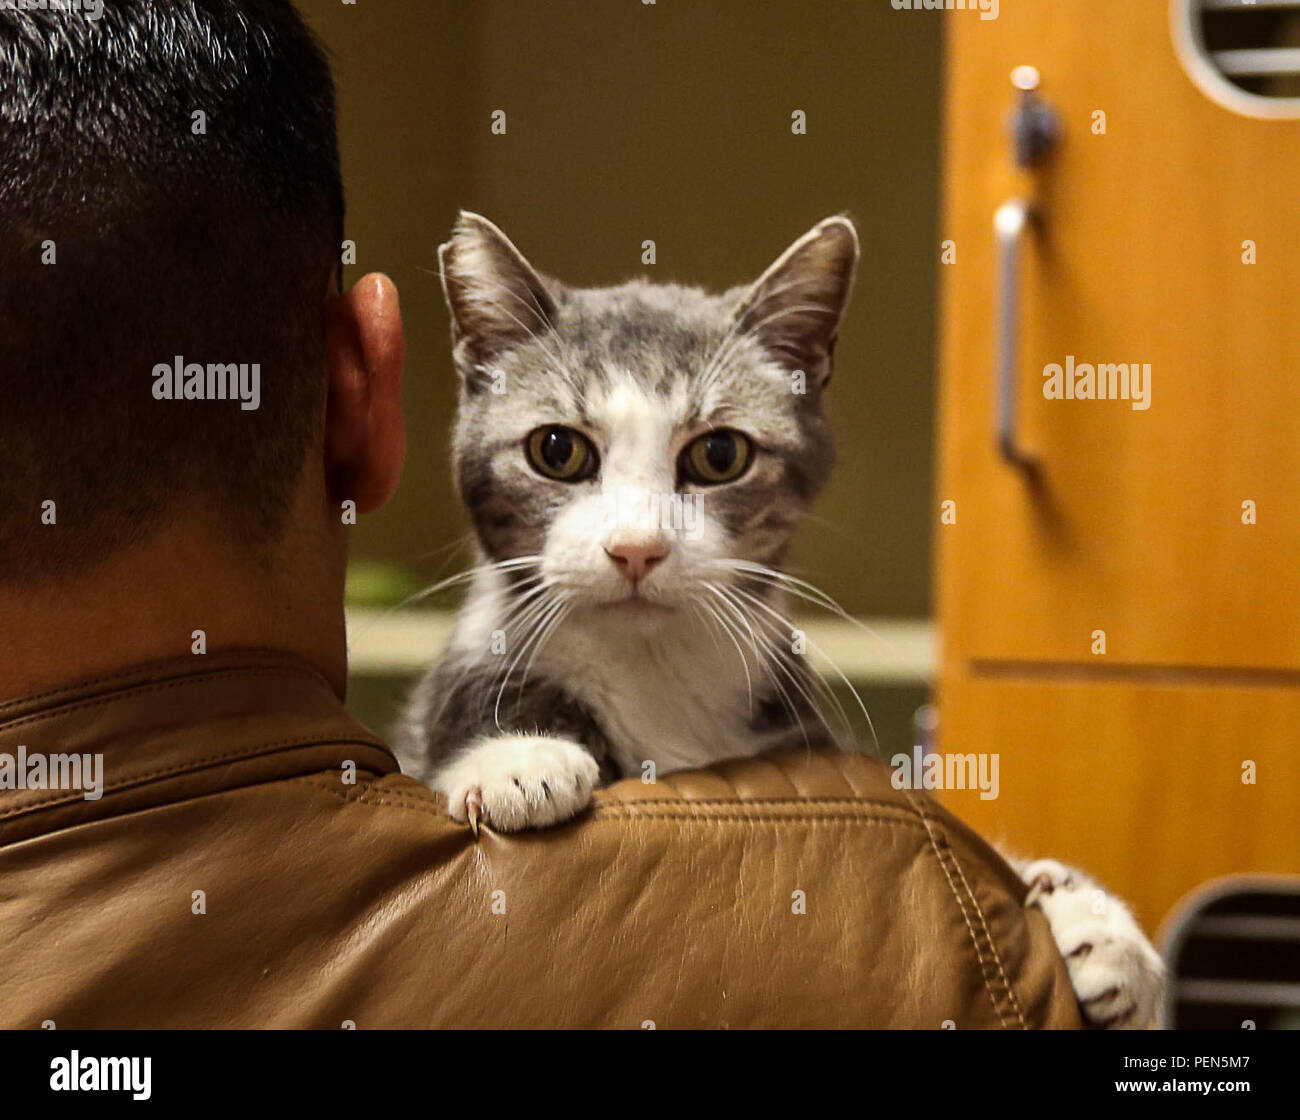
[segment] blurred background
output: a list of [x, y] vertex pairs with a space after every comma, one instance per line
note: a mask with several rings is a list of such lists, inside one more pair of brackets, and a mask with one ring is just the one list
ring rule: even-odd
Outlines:
[[[1169, 1014], [1181, 1026], [1295, 1025], [1300, 1008], [1300, 478], [1299, 318], [1293, 308], [1300, 281], [1300, 0], [1057, 0], [942, 12], [896, 8], [889, 0], [657, 0], [470, 0], [427, 5], [299, 0], [336, 62], [354, 278], [379, 269], [397, 280], [408, 328], [409, 465], [397, 500], [356, 528], [349, 598], [353, 709], [382, 732], [414, 674], [437, 653], [456, 601], [440, 594], [394, 610], [415, 592], [471, 563], [465, 521], [449, 483], [448, 431], [455, 395], [435, 253], [462, 207], [497, 221], [537, 267], [575, 285], [611, 284], [638, 274], [723, 288], [758, 275], [790, 241], [827, 214], [849, 212], [865, 247], [855, 297], [841, 333], [831, 405], [841, 458], [793, 559], [792, 570], [832, 594], [868, 631], [822, 616], [805, 624], [866, 700], [886, 759], [919, 743], [929, 755], [998, 764], [997, 796], [950, 786], [935, 792], [1005, 850], [1077, 863], [1130, 902], [1178, 972]], [[1045, 391], [1055, 365], [1144, 372], [1145, 402]]]

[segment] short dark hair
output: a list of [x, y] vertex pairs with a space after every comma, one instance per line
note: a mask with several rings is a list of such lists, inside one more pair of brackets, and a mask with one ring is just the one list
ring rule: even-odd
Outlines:
[[[340, 257], [344, 209], [337, 143], [334, 85], [324, 52], [289, 0], [111, 0], [100, 7], [87, 1], [64, 10], [0, 10], [0, 581], [70, 573], [133, 541], [145, 539], [183, 508], [211, 510], [228, 538], [254, 547], [279, 535], [307, 449], [320, 439], [326, 374], [322, 308]], [[156, 365], [258, 363], [261, 401], [254, 410], [229, 399], [156, 400]]]

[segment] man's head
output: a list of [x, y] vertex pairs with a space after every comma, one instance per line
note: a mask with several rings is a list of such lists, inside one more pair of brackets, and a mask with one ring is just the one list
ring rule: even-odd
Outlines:
[[[326, 57], [288, 0], [115, 0], [101, 10], [0, 10], [0, 638], [41, 600], [40, 629], [55, 630], [52, 604], [81, 603], [65, 611], [135, 618], [146, 608], [224, 584], [227, 601], [263, 600], [248, 613], [333, 599], [329, 624], [341, 634], [342, 501], [364, 511], [382, 504], [397, 484], [404, 448], [399, 402], [403, 336], [395, 292], [386, 277], [367, 277], [345, 294], [338, 289], [343, 216], [333, 83]], [[276, 642], [275, 634], [212, 619], [230, 644]], [[159, 587], [181, 555], [210, 566]]]
[[[222, 538], [254, 553], [283, 534], [308, 453], [323, 447], [327, 373], [327, 296], [337, 281], [344, 208], [336, 135], [334, 89], [326, 57], [288, 0], [115, 0], [95, 20], [85, 11], [0, 11], [0, 492], [0, 578], [15, 581], [70, 574], [199, 510], [220, 524]], [[257, 378], [258, 402], [230, 398], [241, 365], [245, 389]]]

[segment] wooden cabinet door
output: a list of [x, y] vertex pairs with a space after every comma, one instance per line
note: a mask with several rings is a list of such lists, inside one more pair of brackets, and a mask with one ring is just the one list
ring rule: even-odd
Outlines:
[[[1295, 764], [1300, 715], [1300, 120], [1251, 118], [1217, 103], [1191, 80], [1174, 47], [1169, 4], [1155, 0], [1057, 0], [1002, 6], [996, 21], [948, 13], [943, 236], [956, 256], [941, 269], [940, 472], [937, 552], [942, 750], [1003, 752], [1002, 794], [996, 801], [954, 798], [969, 820], [1026, 854], [1068, 854], [1138, 901], [1149, 921], [1198, 880], [1226, 870], [1300, 870], [1300, 779]], [[1006, 461], [996, 445], [994, 355], [999, 276], [992, 221], [1001, 203], [1032, 196], [1037, 216], [1025, 235], [1015, 313], [1017, 441], [1036, 463], [1032, 469]], [[1012, 70], [1028, 64], [1041, 72], [1041, 96], [1060, 115], [1060, 141], [1039, 167], [1016, 169], [1007, 136]], [[1150, 366], [1149, 400], [1048, 399], [1046, 371], [1081, 365]], [[1241, 762], [1266, 753], [1254, 798], [1242, 783]]]
[[1222, 875], [1249, 872], [1294, 873], [1300, 870], [1300, 752], [1295, 745], [1300, 706], [1294, 688], [1244, 686], [1204, 688], [1118, 680], [1086, 683], [1012, 675], [997, 679], [971, 674], [943, 683], [940, 745], [945, 752], [987, 752], [999, 756], [997, 798], [983, 801], [978, 790], [945, 792], [947, 805], [1010, 855], [1051, 857], [1083, 868], [1134, 906], [1145, 928], [1152, 932], [1179, 899], [1203, 882]]

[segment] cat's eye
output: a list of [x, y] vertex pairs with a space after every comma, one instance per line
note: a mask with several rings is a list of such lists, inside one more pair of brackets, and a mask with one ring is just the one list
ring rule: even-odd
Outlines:
[[751, 463], [753, 449], [750, 440], [739, 432], [729, 429], [717, 429], [700, 435], [683, 450], [681, 458], [681, 471], [685, 478], [698, 484], [715, 485], [732, 481], [740, 477]]
[[576, 482], [591, 477], [595, 472], [598, 462], [595, 450], [585, 436], [573, 429], [559, 425], [548, 425], [531, 432], [526, 441], [526, 452], [529, 463], [540, 474], [557, 481]]

